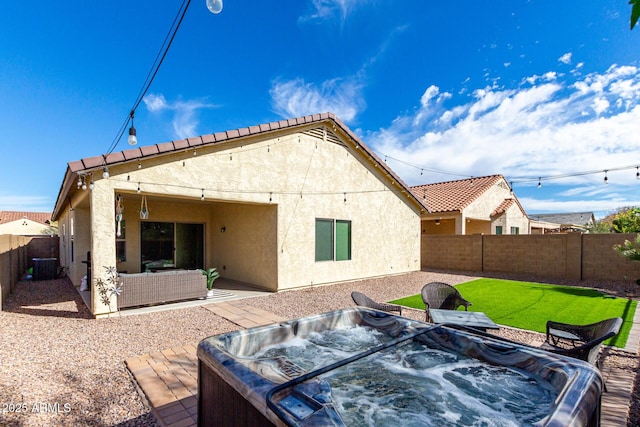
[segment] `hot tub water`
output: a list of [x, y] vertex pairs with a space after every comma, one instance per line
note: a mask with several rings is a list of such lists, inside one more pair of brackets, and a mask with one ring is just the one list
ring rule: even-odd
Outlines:
[[473, 331], [464, 331], [425, 323], [365, 308], [348, 308], [271, 325], [217, 335], [201, 341], [198, 347], [198, 422], [200, 426], [297, 426], [301, 427], [369, 425], [496, 426], [533, 425], [543, 427], [580, 426], [599, 427], [602, 378], [596, 368], [584, 362]]
[[[350, 426], [381, 425], [393, 425], [522, 426], [532, 425], [544, 418], [557, 394], [554, 390], [516, 370], [488, 364], [468, 357], [428, 348], [418, 342], [412, 341], [398, 347], [394, 347], [359, 360], [317, 377], [329, 383], [333, 400], [345, 424]], [[269, 346], [254, 355], [256, 359], [284, 358], [308, 373], [384, 343], [386, 336], [373, 328], [356, 326], [348, 328], [312, 333], [307, 337]]]

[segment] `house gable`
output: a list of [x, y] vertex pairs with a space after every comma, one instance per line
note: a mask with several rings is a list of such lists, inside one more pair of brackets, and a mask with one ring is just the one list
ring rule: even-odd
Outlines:
[[[109, 171], [109, 175], [113, 175], [113, 169], [136, 164], [138, 169], [152, 165], [174, 162], [177, 156], [183, 162], [192, 157], [196, 157], [204, 152], [217, 151], [236, 147], [243, 151], [245, 145], [286, 135], [299, 131], [328, 141], [349, 146], [357, 152], [359, 161], [368, 163], [380, 172], [380, 179], [391, 185], [391, 190], [407, 200], [419, 212], [428, 209], [405, 182], [397, 176], [394, 172], [345, 125], [330, 112], [258, 125], [185, 139], [136, 148], [100, 156], [69, 162], [52, 217], [57, 218], [63, 206], [71, 202], [76, 182], [102, 179], [102, 172]], [[229, 157], [233, 159], [233, 152]], [[130, 166], [127, 170], [133, 170]]]
[[457, 211], [461, 212], [481, 196], [501, 179], [505, 180], [499, 175], [491, 175], [493, 176], [476, 177], [460, 180], [415, 186], [410, 187], [416, 197], [420, 198], [426, 206], [432, 213]]

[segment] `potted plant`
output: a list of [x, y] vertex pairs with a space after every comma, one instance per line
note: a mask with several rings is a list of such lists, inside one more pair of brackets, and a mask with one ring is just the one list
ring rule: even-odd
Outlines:
[[215, 270], [217, 269], [212, 267], [206, 270], [201, 270], [202, 274], [206, 277], [207, 292], [206, 297], [208, 299], [213, 297], [213, 285], [216, 279], [220, 277], [220, 274]]

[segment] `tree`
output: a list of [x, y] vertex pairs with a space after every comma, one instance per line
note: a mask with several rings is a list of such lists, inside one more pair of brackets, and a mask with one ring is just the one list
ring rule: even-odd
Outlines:
[[617, 213], [612, 221], [613, 230], [617, 233], [636, 233], [640, 232], [640, 208], [635, 207], [622, 210]]
[[631, 16], [630, 21], [630, 29], [632, 30], [640, 17], [640, 0], [629, 0], [629, 4], [633, 5], [632, 6]]
[[635, 244], [629, 240], [625, 240], [624, 244], [618, 244], [614, 246], [614, 249], [623, 256], [628, 259], [634, 261], [640, 261], [640, 235], [638, 235], [635, 241]]
[[607, 217], [601, 220], [597, 220], [592, 226], [590, 226], [588, 230], [590, 234], [602, 234], [613, 233], [613, 227], [611, 223], [611, 220], [607, 220]]

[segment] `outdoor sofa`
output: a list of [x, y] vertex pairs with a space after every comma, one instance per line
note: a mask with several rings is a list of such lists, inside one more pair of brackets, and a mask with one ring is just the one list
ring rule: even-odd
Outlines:
[[192, 299], [205, 298], [207, 290], [206, 278], [200, 270], [167, 270], [169, 271], [135, 273], [131, 274], [119, 273], [118, 279], [122, 286], [122, 291], [117, 297], [118, 309], [129, 307], [150, 305]]

